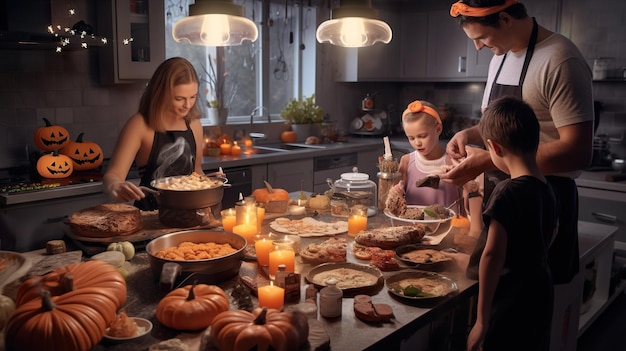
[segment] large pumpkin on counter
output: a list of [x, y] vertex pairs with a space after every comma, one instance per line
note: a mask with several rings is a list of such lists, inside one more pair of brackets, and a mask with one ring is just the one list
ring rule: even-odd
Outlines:
[[32, 300], [18, 307], [10, 319], [6, 328], [6, 350], [53, 351], [89, 351], [103, 338], [107, 326], [116, 316], [116, 303], [98, 288], [86, 288], [69, 292], [59, 296], [51, 296], [49, 291], [43, 289], [40, 297]]
[[210, 332], [211, 341], [221, 351], [241, 351], [254, 350], [263, 351], [270, 350], [283, 351], [298, 350], [308, 342], [309, 327], [307, 318], [303, 313], [281, 312], [275, 309], [261, 308], [256, 308], [251, 312], [240, 310], [233, 310], [220, 313], [212, 322]]
[[69, 136], [69, 132], [64, 127], [57, 125], [53, 125], [47, 118], [43, 118], [45, 126], [39, 128], [35, 131], [34, 136], [34, 143], [40, 150], [45, 151], [50, 151], [59, 149], [66, 145], [70, 140]]
[[117, 309], [121, 307], [126, 302], [127, 296], [127, 289], [125, 280], [116, 268], [103, 261], [97, 260], [92, 260], [84, 262], [65, 266], [58, 268], [47, 274], [42, 276], [34, 276], [22, 283], [18, 289], [16, 296], [16, 304], [20, 306], [32, 300], [40, 298], [40, 291], [43, 289], [49, 291], [53, 297], [62, 295], [70, 291], [79, 291], [94, 288], [109, 299], [114, 302], [114, 316]]
[[55, 151], [51, 152], [53, 153], [43, 155], [38, 159], [36, 167], [39, 174], [40, 175], [45, 178], [52, 178], [56, 179], [61, 178], [67, 178], [73, 173], [74, 167], [72, 159], [65, 155], [59, 154]]
[[206, 328], [210, 325], [215, 317], [220, 313], [228, 310], [230, 306], [228, 297], [224, 291], [219, 287], [214, 285], [200, 284], [195, 283], [174, 290], [167, 294], [157, 305], [156, 314], [157, 320], [164, 325], [170, 328], [178, 330], [198, 330]]
[[257, 203], [263, 204], [266, 212], [271, 213], [284, 213], [287, 211], [289, 199], [289, 193], [285, 189], [275, 188], [270, 185], [267, 181], [264, 181], [265, 185], [265, 188], [260, 188], [253, 190], [251, 195], [256, 198]]
[[76, 139], [76, 141], [69, 141], [64, 147], [59, 150], [59, 153], [67, 156], [72, 160], [74, 169], [75, 171], [90, 170], [99, 167], [103, 161], [103, 152], [101, 148], [97, 143], [89, 141], [83, 141], [83, 137], [84, 133], [80, 133]]

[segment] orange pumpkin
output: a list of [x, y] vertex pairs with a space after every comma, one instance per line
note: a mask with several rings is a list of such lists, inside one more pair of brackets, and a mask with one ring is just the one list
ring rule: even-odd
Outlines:
[[49, 290], [52, 296], [57, 296], [62, 295], [69, 291], [79, 291], [83, 289], [96, 288], [112, 300], [115, 305], [114, 311], [125, 303], [127, 298], [127, 290], [125, 280], [116, 268], [106, 262], [98, 260], [93, 260], [80, 263], [60, 267], [45, 275], [41, 276], [34, 276], [23, 282], [18, 289], [16, 296], [16, 304], [19, 306], [40, 297], [40, 289]]
[[293, 130], [289, 130], [287, 131], [283, 131], [281, 134], [281, 141], [285, 143], [292, 143], [296, 141], [297, 140], [297, 136], [295, 132]]
[[59, 150], [59, 153], [67, 156], [71, 158], [75, 171], [90, 170], [99, 167], [103, 161], [103, 152], [101, 148], [97, 143], [88, 141], [83, 141], [83, 133], [80, 133], [76, 139], [76, 141], [70, 141], [64, 147]]
[[275, 309], [261, 308], [256, 308], [251, 312], [240, 310], [234, 310], [223, 312], [216, 316], [211, 325], [210, 338], [217, 348], [223, 351], [266, 350], [275, 350], [279, 351], [298, 350], [307, 343], [309, 330], [308, 320], [303, 313], [281, 312]]
[[277, 188], [273, 188], [267, 181], [264, 181], [265, 185], [265, 188], [259, 188], [254, 190], [251, 195], [255, 198], [257, 202], [264, 205], [266, 212], [275, 213], [283, 213], [287, 210], [288, 206], [289, 198], [289, 193], [284, 189]]
[[38, 159], [36, 168], [39, 174], [40, 175], [45, 178], [65, 178], [70, 176], [73, 172], [73, 163], [71, 158], [65, 155], [59, 154], [55, 151], [51, 152], [53, 153], [43, 155]]
[[454, 228], [458, 228], [459, 230], [459, 234], [469, 234], [470, 226], [470, 222], [468, 218], [457, 214], [451, 220], [451, 227]]
[[44, 127], [40, 127], [35, 131], [34, 136], [34, 143], [40, 150], [45, 151], [50, 151], [62, 148], [64, 146], [70, 141], [69, 132], [64, 127], [57, 125], [52, 125], [47, 118], [43, 118], [45, 125]]
[[43, 289], [41, 297], [32, 300], [18, 307], [10, 319], [6, 328], [6, 350], [57, 351], [89, 351], [103, 338], [107, 325], [114, 320], [116, 313], [116, 307], [114, 301], [99, 288], [87, 288], [69, 292], [59, 296], [51, 297], [49, 291]]
[[229, 301], [228, 297], [220, 287], [214, 285], [198, 284], [194, 283], [193, 285], [189, 285], [173, 290], [160, 300], [157, 306], [156, 315], [158, 321], [167, 327], [178, 330], [198, 330], [207, 328], [218, 314], [229, 309]]

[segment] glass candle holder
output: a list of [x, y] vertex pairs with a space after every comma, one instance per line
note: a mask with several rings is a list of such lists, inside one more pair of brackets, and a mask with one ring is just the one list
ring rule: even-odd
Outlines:
[[233, 228], [236, 224], [236, 219], [235, 210], [234, 208], [230, 208], [221, 211], [221, 216], [222, 224], [224, 231], [231, 232], [232, 232]]
[[363, 230], [367, 230], [367, 210], [359, 209], [354, 209], [351, 213], [348, 219], [348, 234], [353, 237]]

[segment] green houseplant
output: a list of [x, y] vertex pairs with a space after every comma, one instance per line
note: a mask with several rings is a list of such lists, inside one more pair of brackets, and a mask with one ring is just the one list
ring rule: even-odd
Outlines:
[[315, 94], [313, 94], [307, 98], [305, 97], [301, 99], [292, 98], [284, 108], [281, 113], [281, 117], [292, 124], [318, 124], [322, 122], [324, 118], [325, 112], [322, 108], [315, 103]]

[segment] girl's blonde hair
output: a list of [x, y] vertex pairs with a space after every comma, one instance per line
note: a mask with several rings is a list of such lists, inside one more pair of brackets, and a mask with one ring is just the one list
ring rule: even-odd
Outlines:
[[[199, 85], [199, 80], [195, 69], [191, 63], [186, 59], [181, 57], [174, 57], [163, 61], [156, 70], [148, 83], [140, 101], [138, 112], [143, 116], [146, 124], [155, 130], [161, 132], [165, 131], [165, 127], [162, 118], [171, 105], [174, 95], [174, 89], [177, 85], [195, 83]], [[201, 113], [197, 105], [197, 99], [185, 119], [189, 121], [201, 118]]]

